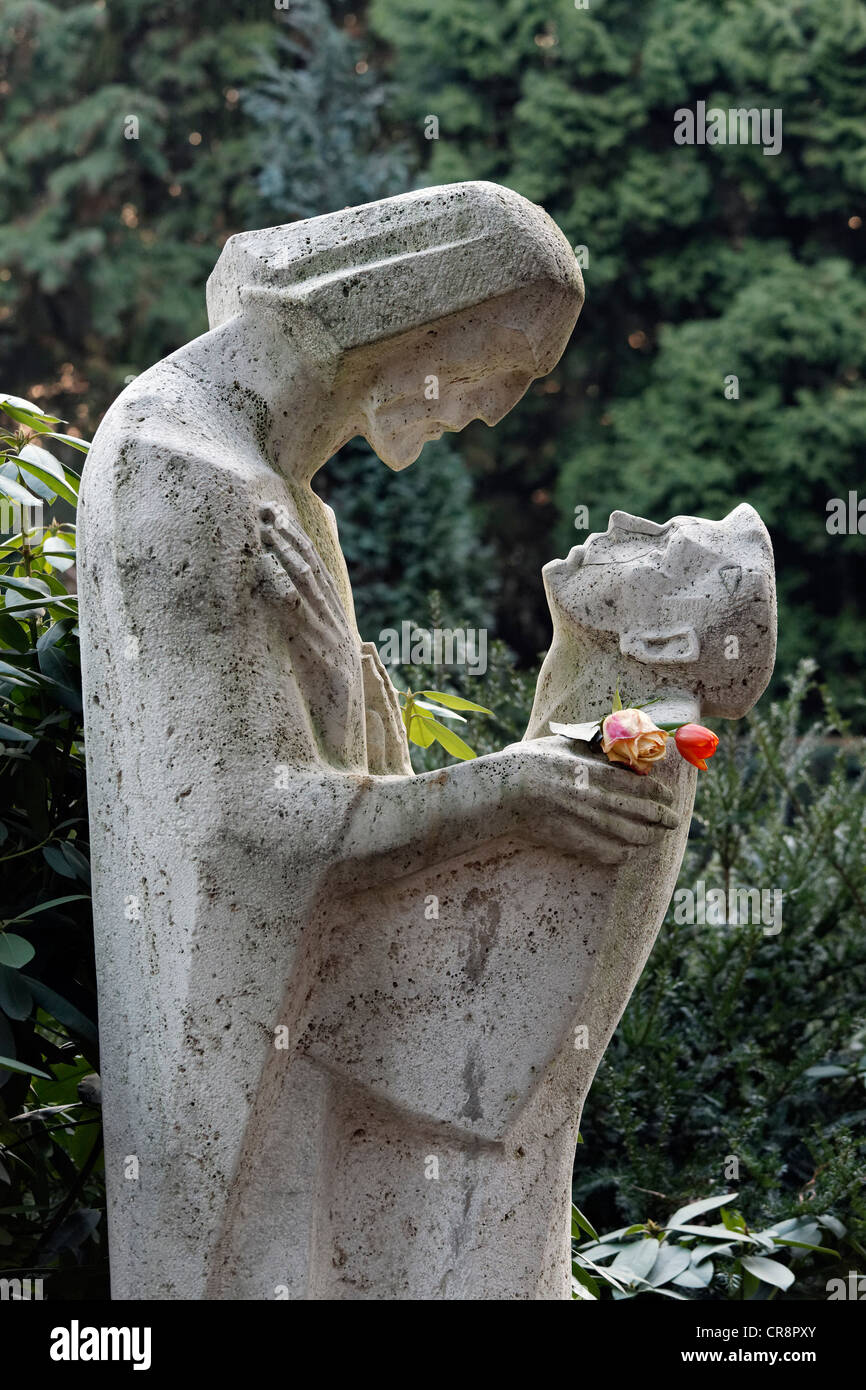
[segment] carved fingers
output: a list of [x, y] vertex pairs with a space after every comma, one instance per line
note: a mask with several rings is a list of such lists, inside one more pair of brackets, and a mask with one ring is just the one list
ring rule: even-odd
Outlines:
[[269, 576], [290, 612], [298, 619], [297, 626], [305, 625], [311, 633], [317, 630], [323, 639], [330, 635], [330, 640], [345, 639], [348, 632], [348, 624], [336, 585], [312, 543], [300, 526], [289, 517], [285, 507], [266, 507], [260, 509], [260, 539], [270, 566]]
[[[362, 674], [357, 632], [344, 608], [334, 580], [309, 538], [283, 505], [263, 506], [259, 513], [259, 533], [263, 552], [257, 561], [265, 592], [275, 602], [277, 623], [285, 641], [284, 662], [303, 699], [315, 737], [327, 762], [336, 767], [360, 765], [363, 759], [364, 717]], [[373, 720], [368, 733], [374, 746], [382, 745], [385, 738]]]
[[397, 774], [409, 775], [412, 770], [396, 692], [374, 644], [368, 642], [362, 644], [361, 653], [368, 741], [368, 765], [370, 772], [378, 775]]
[[638, 848], [660, 846], [668, 833], [680, 824], [680, 816], [672, 809], [673, 793], [654, 778], [632, 778], [627, 772], [597, 758], [577, 753], [567, 739], [545, 738], [514, 745], [506, 751], [515, 755], [519, 766], [518, 779], [525, 808], [526, 837], [534, 843], [544, 843], [569, 853], [586, 855], [604, 862], [617, 862]]

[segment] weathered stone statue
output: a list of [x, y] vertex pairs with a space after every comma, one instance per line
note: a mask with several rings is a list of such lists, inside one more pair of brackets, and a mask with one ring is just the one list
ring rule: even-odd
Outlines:
[[568, 1298], [568, 1182], [582, 1098], [656, 935], [682, 859], [695, 773], [671, 751], [649, 777], [636, 777], [584, 744], [549, 734], [548, 724], [603, 715], [618, 684], [633, 702], [660, 695], [654, 718], [737, 717], [756, 700], [772, 669], [775, 627], [771, 551], [759, 518], [745, 506], [719, 524], [680, 517], [662, 527], [615, 512], [608, 531], [545, 570], [555, 629], [525, 742], [441, 772], [413, 776], [394, 689], [372, 645], [361, 643], [333, 515], [310, 488], [313, 475], [346, 440], [361, 433], [392, 469], [413, 463], [427, 439], [479, 417], [493, 425], [560, 358], [582, 303], [581, 277], [566, 241], [541, 210], [494, 184], [454, 184], [230, 240], [207, 287], [212, 330], [136, 379], [105, 417], [88, 460], [82, 489], [80, 555], [83, 653], [113, 1292], [116, 1298]]

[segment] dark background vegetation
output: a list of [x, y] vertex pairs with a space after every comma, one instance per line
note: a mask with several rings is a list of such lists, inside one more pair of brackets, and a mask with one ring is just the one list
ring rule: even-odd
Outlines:
[[[786, 922], [781, 934], [666, 926], [589, 1097], [576, 1168], [577, 1198], [599, 1228], [658, 1216], [674, 1202], [726, 1190], [725, 1156], [740, 1156], [739, 1206], [751, 1225], [792, 1217], [812, 1204], [845, 1223], [842, 1268], [863, 1267], [863, 750], [863, 536], [827, 533], [827, 501], [866, 487], [861, 461], [866, 421], [866, 7], [859, 1], [596, 0], [583, 12], [569, 0], [295, 0], [287, 13], [256, 0], [202, 6], [190, 0], [10, 0], [0, 20], [0, 385], [65, 419], [87, 437], [127, 379], [206, 328], [203, 284], [228, 235], [437, 182], [492, 178], [543, 204], [586, 258], [587, 303], [566, 357], [493, 432], [478, 424], [425, 450], [415, 469], [393, 476], [355, 441], [318, 480], [337, 512], [365, 639], [407, 620], [488, 625], [499, 640], [487, 677], [403, 671], [398, 679], [453, 688], [495, 710], [498, 720], [472, 732], [480, 751], [520, 736], [548, 626], [538, 570], [576, 541], [574, 506], [588, 506], [591, 529], [603, 529], [614, 506], [659, 520], [683, 511], [716, 518], [744, 499], [756, 505], [773, 533], [781, 603], [776, 696], [795, 692], [728, 740], [704, 779], [683, 878], [782, 887]], [[23, 1111], [76, 1102], [78, 1080], [98, 1067], [89, 904], [84, 896], [14, 929], [36, 946], [23, 995], [14, 964], [0, 967], [0, 1054], [51, 1071], [53, 1082], [12, 1075], [0, 1090], [0, 1266], [52, 1272], [51, 1296], [106, 1293], [97, 1107], [15, 1121]], [[1, 754], [0, 912], [4, 922], [50, 900], [87, 892], [85, 803], [73, 633], [62, 633], [62, 700], [44, 681], [36, 695], [2, 684], [3, 718], [27, 735]], [[676, 147], [673, 111], [702, 99], [715, 106], [782, 108], [784, 143], [777, 158], [754, 146]], [[828, 1262], [808, 1255], [796, 1287], [822, 1297]], [[1, 652], [40, 674], [40, 654], [4, 631]], [[724, 379], [738, 376], [739, 400], [725, 399]], [[427, 117], [438, 117], [439, 139], [425, 139]], [[720, 1279], [711, 1296], [742, 1293]]]

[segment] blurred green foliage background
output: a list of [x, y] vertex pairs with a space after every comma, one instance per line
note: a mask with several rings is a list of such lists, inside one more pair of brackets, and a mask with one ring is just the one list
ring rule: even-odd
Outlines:
[[[365, 511], [379, 558], [356, 526], [346, 540], [365, 638], [424, 609], [429, 565], [404, 583], [418, 548], [405, 546], [403, 492], [410, 487], [418, 513], [441, 522], [434, 539], [447, 619], [483, 610], [525, 666], [547, 645], [547, 615], [537, 575], [543, 561], [586, 536], [574, 528], [574, 507], [587, 506], [591, 529], [604, 529], [613, 506], [662, 520], [678, 511], [716, 517], [743, 499], [757, 506], [774, 536], [781, 602], [780, 673], [814, 656], [849, 714], [858, 711], [866, 636], [859, 599], [861, 536], [827, 534], [827, 502], [866, 485], [858, 451], [866, 428], [866, 84], [866, 9], [860, 0], [729, 0], [708, 8], [701, 0], [596, 0], [585, 10], [568, 0], [382, 0], [295, 0], [287, 11], [245, 0], [205, 8], [188, 0], [112, 0], [111, 4], [10, 0], [0, 33], [0, 368], [5, 386], [92, 430], [126, 379], [206, 328], [203, 284], [231, 232], [324, 212], [426, 183], [472, 178], [497, 179], [547, 207], [586, 261], [587, 304], [566, 357], [493, 432], [476, 423], [451, 446], [429, 446], [407, 483], [371, 466], [357, 443], [319, 481], [337, 508]], [[702, 100], [714, 106], [782, 109], [784, 143], [775, 157], [755, 145], [684, 146], [673, 143], [673, 111]], [[486, 594], [475, 554], [481, 543], [494, 567]], [[739, 399], [725, 399], [724, 382], [738, 377]]]

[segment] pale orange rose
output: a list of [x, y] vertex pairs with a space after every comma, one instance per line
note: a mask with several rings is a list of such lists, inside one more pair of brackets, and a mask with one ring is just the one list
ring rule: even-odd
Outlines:
[[626, 764], [639, 774], [646, 775], [650, 769], [651, 764], [664, 756], [668, 733], [658, 728], [649, 716], [641, 710], [630, 708], [616, 711], [608, 715], [602, 723], [602, 747], [609, 760]]

